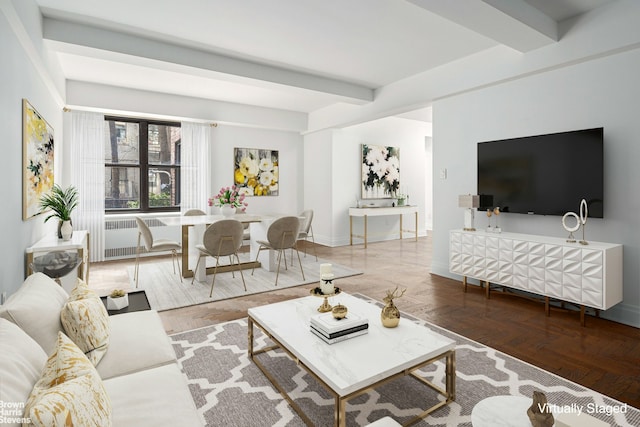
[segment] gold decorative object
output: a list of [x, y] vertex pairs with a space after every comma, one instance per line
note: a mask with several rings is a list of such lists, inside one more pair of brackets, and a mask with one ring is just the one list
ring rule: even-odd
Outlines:
[[386, 291], [387, 295], [383, 300], [386, 304], [383, 308], [381, 312], [381, 320], [384, 327], [391, 328], [397, 327], [399, 323], [400, 319], [400, 312], [398, 308], [394, 305], [393, 301], [395, 298], [399, 298], [403, 296], [407, 289], [402, 290], [399, 294], [397, 285], [393, 291]]
[[486, 215], [488, 218], [488, 223], [487, 232], [492, 232], [491, 221], [491, 216], [493, 215], [493, 211], [491, 209], [487, 209], [486, 214]]
[[587, 201], [584, 199], [581, 200], [580, 209], [580, 223], [582, 226], [582, 238], [583, 239], [578, 242], [583, 245], [587, 245], [589, 244], [585, 239], [585, 228], [587, 220], [588, 214], [588, 210]]
[[324, 298], [323, 303], [318, 307], [317, 311], [323, 313], [332, 311], [332, 307], [329, 303], [327, 298], [338, 295], [341, 291], [340, 292], [340, 288], [336, 287], [334, 289], [334, 293], [330, 294], [323, 294], [320, 287], [316, 287], [310, 290], [311, 295]]
[[527, 414], [533, 427], [552, 427], [554, 424], [554, 418], [547, 404], [547, 399], [545, 394], [538, 391], [533, 391], [533, 402], [531, 406], [527, 411]]
[[501, 212], [499, 207], [495, 207], [493, 210], [493, 215], [495, 216], [496, 220], [494, 230], [495, 233], [501, 233], [502, 230], [501, 229], [498, 224], [498, 218]]
[[348, 311], [347, 307], [339, 303], [339, 304], [333, 307], [332, 310], [332, 314], [335, 319], [340, 320], [346, 317]]

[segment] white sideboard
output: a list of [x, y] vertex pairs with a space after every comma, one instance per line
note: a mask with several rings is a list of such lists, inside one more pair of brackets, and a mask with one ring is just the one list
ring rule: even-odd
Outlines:
[[623, 245], [598, 242], [591, 242], [587, 245], [566, 242], [565, 239], [543, 236], [512, 233], [490, 233], [482, 231], [451, 230], [450, 234], [449, 251], [449, 269], [451, 273], [462, 275], [466, 292], [466, 281], [468, 277], [486, 282], [487, 297], [492, 283], [545, 296], [547, 314], [549, 314], [549, 297], [581, 306], [581, 319], [584, 324], [584, 306], [605, 310], [622, 301], [623, 293]]

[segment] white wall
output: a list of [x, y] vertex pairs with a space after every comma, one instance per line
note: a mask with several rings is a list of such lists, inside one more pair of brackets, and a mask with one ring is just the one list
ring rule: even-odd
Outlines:
[[[586, 240], [620, 243], [624, 245], [624, 302], [603, 313], [604, 317], [640, 327], [640, 272], [637, 265], [640, 254], [640, 230], [638, 218], [640, 199], [637, 195], [640, 182], [640, 170], [637, 163], [640, 158], [640, 123], [638, 116], [640, 61], [640, 49], [633, 50], [605, 57], [437, 101], [433, 104], [434, 210], [433, 258], [432, 271], [437, 274], [453, 277], [448, 271], [448, 230], [462, 227], [464, 213], [457, 206], [457, 195], [476, 192], [476, 143], [483, 141], [604, 126], [604, 219], [588, 219], [586, 231]], [[533, 216], [517, 214], [503, 214], [501, 218], [501, 227], [506, 231], [564, 237], [565, 233], [559, 216]], [[448, 172], [446, 181], [439, 178], [439, 172], [446, 167]], [[476, 220], [481, 226], [486, 224], [486, 218], [479, 216]], [[580, 156], [576, 154], [575, 162], [580, 162]]]
[[314, 238], [316, 242], [329, 246], [335, 246], [333, 239], [333, 225], [334, 221], [333, 212], [334, 179], [333, 174], [334, 167], [333, 160], [333, 147], [334, 129], [304, 135], [304, 154], [303, 195], [301, 199], [303, 203], [303, 209], [311, 209], [315, 212], [312, 223]]
[[298, 196], [302, 187], [302, 182], [299, 178], [303, 173], [303, 164], [300, 159], [303, 149], [302, 138], [299, 133], [234, 126], [222, 124], [214, 129], [212, 156], [210, 163], [212, 168], [212, 197], [223, 187], [232, 186], [234, 177], [234, 148], [252, 148], [276, 150], [279, 152], [279, 196], [259, 196], [249, 197], [245, 200], [250, 204], [247, 208], [247, 213], [280, 213], [295, 214], [302, 210], [298, 200]]
[[26, 98], [38, 111], [54, 129], [56, 165], [54, 172], [58, 182], [60, 178], [60, 167], [62, 132], [62, 105], [58, 102], [61, 98], [56, 89], [60, 82], [42, 73], [45, 68], [56, 70], [55, 65], [38, 56], [42, 49], [39, 11], [34, 1], [15, 1], [1, 3], [0, 24], [0, 49], [3, 65], [0, 69], [0, 142], [3, 155], [3, 165], [0, 169], [0, 198], [4, 207], [0, 212], [0, 223], [2, 223], [2, 243], [0, 247], [0, 257], [2, 264], [0, 271], [0, 291], [10, 293], [17, 289], [24, 279], [25, 267], [25, 249], [41, 238], [47, 232], [55, 232], [54, 220], [44, 225], [42, 215], [22, 221], [22, 99]]
[[[425, 189], [427, 168], [425, 164], [425, 137], [430, 136], [430, 124], [418, 121], [391, 117], [345, 128], [312, 133], [305, 136], [305, 206], [314, 208], [314, 230], [316, 241], [329, 246], [349, 245], [349, 223], [348, 208], [355, 206], [357, 198], [361, 198], [361, 143], [394, 146], [400, 147], [400, 174], [401, 188], [410, 195], [409, 203], [419, 207], [419, 235], [425, 235]], [[368, 233], [371, 241], [378, 241], [398, 238], [398, 217], [376, 217], [369, 219]], [[362, 234], [362, 219], [354, 219], [355, 234]], [[382, 199], [368, 202], [390, 205], [391, 199]], [[405, 228], [413, 228], [413, 222], [410, 227], [405, 220]]]

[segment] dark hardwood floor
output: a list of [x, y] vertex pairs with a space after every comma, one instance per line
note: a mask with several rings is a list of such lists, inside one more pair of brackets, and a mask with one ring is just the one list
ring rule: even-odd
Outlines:
[[[317, 252], [320, 257], [361, 270], [365, 274], [340, 280], [335, 284], [350, 293], [358, 292], [382, 301], [386, 291], [397, 286], [408, 288], [406, 294], [396, 302], [400, 309], [450, 330], [636, 407], [640, 409], [640, 329], [587, 315], [586, 328], [580, 325], [578, 313], [552, 309], [550, 317], [545, 316], [543, 303], [494, 292], [488, 301], [482, 288], [471, 286], [465, 294], [461, 282], [430, 274], [431, 254], [431, 238], [423, 237], [416, 242], [412, 239], [398, 240], [369, 244], [366, 250], [360, 245], [331, 248], [317, 245]], [[244, 317], [248, 308], [274, 302], [308, 295], [308, 285], [162, 312], [161, 317], [169, 334]], [[90, 285], [104, 291], [128, 283], [126, 268], [133, 260], [96, 263], [91, 265]]]

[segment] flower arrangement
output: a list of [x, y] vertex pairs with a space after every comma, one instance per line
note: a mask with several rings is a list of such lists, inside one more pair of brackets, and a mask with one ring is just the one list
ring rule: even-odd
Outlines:
[[244, 212], [249, 204], [243, 200], [245, 200], [245, 194], [239, 192], [239, 188], [235, 184], [231, 187], [222, 187], [217, 195], [212, 198], [208, 198], [208, 206], [216, 206], [220, 207], [225, 205], [229, 205], [235, 207], [236, 209], [239, 208]]

